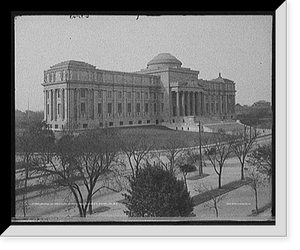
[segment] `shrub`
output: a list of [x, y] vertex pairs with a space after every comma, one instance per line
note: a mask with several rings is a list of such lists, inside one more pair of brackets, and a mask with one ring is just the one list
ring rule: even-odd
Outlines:
[[170, 171], [157, 166], [152, 166], [148, 164], [147, 166], [139, 171], [135, 179], [130, 179], [130, 185], [131, 189], [127, 191], [130, 194], [123, 194], [125, 198], [125, 203], [128, 210], [124, 212], [130, 217], [167, 217], [192, 216], [193, 206], [193, 202], [191, 197], [185, 186], [184, 182], [176, 179], [175, 175]]

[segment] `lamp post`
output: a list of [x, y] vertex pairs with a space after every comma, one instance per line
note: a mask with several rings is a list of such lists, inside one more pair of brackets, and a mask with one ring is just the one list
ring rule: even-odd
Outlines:
[[202, 149], [201, 134], [201, 124], [199, 119], [199, 125], [198, 123], [199, 129], [199, 152], [200, 150], [199, 157], [200, 162], [199, 167], [199, 176], [202, 176], [203, 175], [202, 160]]

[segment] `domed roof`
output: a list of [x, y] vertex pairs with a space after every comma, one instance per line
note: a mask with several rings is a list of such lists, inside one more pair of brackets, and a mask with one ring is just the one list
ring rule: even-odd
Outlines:
[[180, 61], [175, 57], [169, 53], [161, 53], [156, 56], [149, 62], [148, 62], [147, 66], [163, 66], [176, 67], [180, 67], [182, 64], [182, 62]]

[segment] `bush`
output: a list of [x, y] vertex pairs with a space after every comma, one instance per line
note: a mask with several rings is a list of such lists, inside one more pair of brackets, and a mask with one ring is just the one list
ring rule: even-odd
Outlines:
[[157, 166], [149, 165], [139, 171], [135, 179], [130, 179], [130, 185], [131, 189], [127, 191], [130, 194], [123, 194], [125, 198], [125, 203], [128, 210], [124, 212], [130, 217], [177, 217], [181, 216], [183, 217], [192, 216], [193, 206], [193, 202], [188, 191], [187, 190], [183, 181], [177, 180], [173, 173]]

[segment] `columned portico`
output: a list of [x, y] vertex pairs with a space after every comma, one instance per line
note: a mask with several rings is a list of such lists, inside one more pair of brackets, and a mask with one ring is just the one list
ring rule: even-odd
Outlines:
[[171, 91], [172, 110], [172, 117], [193, 116], [202, 116], [203, 114], [203, 94], [201, 91], [197, 91], [191, 90], [192, 91], [182, 90], [177, 90]]

